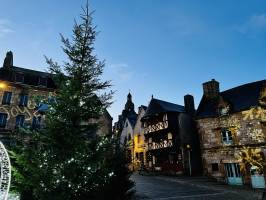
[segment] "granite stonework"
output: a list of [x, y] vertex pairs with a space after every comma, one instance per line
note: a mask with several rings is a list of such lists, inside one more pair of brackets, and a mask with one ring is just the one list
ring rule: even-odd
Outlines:
[[[250, 149], [259, 152], [265, 162], [266, 148], [266, 142], [265, 138], [266, 130], [266, 111], [264, 106], [261, 101], [264, 97], [262, 91], [265, 90], [265, 79], [262, 84], [254, 83], [241, 86], [230, 91], [229, 90], [222, 93], [219, 92], [219, 83], [218, 85], [218, 89], [214, 87], [213, 93], [205, 91], [197, 113], [197, 124], [202, 156], [203, 170], [205, 175], [214, 177], [221, 181], [228, 182], [228, 169], [226, 165], [235, 163], [239, 166], [240, 172], [239, 178], [242, 178], [242, 183], [245, 184], [250, 183], [250, 170], [251, 166], [261, 164], [256, 162], [256, 157], [253, 162], [251, 157], [251, 164], [244, 163], [243, 157], [245, 150]], [[248, 93], [251, 84], [252, 84], [254, 88], [254, 84], [262, 88], [258, 88], [259, 94], [255, 94], [251, 97], [249, 96], [238, 98], [242, 104], [242, 109], [237, 110], [237, 102], [232, 100], [236, 99], [235, 96], [241, 95], [239, 91], [244, 90]], [[250, 99], [255, 96], [256, 95], [257, 102], [246, 101], [246, 97]], [[225, 135], [224, 130], [227, 130], [231, 137], [229, 139], [224, 137]], [[211, 93], [212, 97], [207, 95]], [[205, 89], [207, 87], [205, 82]], [[226, 111], [222, 109], [227, 108]]]

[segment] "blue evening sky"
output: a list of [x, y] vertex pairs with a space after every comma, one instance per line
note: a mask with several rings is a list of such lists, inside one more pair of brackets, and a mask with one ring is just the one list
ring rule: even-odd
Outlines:
[[[150, 100], [152, 94], [157, 98], [183, 105], [183, 96], [188, 93], [194, 95], [197, 106], [202, 95], [202, 83], [213, 78], [219, 81], [221, 90], [228, 89], [246, 83], [264, 79], [266, 75], [266, 1], [262, 0], [162, 0], [90, 0], [91, 8], [96, 11], [94, 15], [94, 23], [100, 33], [97, 38], [95, 46], [98, 58], [107, 60], [103, 78], [113, 80], [113, 89], [117, 91], [114, 97], [114, 103], [109, 110], [115, 122], [125, 103], [127, 92], [131, 91], [136, 108], [142, 104], [147, 105]], [[40, 70], [46, 70], [47, 66], [43, 54], [60, 62], [65, 58], [61, 48], [59, 33], [70, 37], [74, 18], [78, 18], [84, 0], [23, 0], [0, 0], [0, 62], [3, 62], [6, 51], [12, 50], [14, 54], [14, 65]]]

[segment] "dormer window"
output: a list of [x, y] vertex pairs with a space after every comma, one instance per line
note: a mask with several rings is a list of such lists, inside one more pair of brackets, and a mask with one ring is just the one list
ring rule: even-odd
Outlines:
[[15, 76], [15, 82], [19, 83], [23, 83], [24, 81], [24, 75], [20, 73], [16, 73]]
[[220, 116], [228, 115], [229, 113], [229, 106], [224, 106], [226, 107], [221, 107], [219, 108], [219, 112]]
[[38, 85], [42, 86], [47, 87], [47, 78], [45, 77], [39, 77], [39, 81]]

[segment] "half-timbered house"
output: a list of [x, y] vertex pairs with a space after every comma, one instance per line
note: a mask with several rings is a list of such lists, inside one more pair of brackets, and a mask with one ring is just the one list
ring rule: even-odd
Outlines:
[[168, 102], [153, 98], [151, 100], [145, 114], [142, 119], [147, 147], [146, 156], [147, 166], [151, 169], [165, 173], [179, 174], [186, 173], [191, 175], [199, 172], [201, 168], [200, 166], [199, 151], [195, 126], [193, 118], [194, 112], [194, 101], [192, 95], [185, 95], [185, 106], [183, 106]]

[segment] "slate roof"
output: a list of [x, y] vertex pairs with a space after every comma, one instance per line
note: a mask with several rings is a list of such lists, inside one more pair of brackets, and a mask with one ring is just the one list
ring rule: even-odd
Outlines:
[[157, 99], [153, 98], [152, 98], [148, 106], [145, 114], [142, 119], [149, 117], [154, 116], [157, 114], [163, 113], [174, 112], [185, 112], [185, 107], [177, 104], [172, 103]]
[[137, 115], [133, 115], [128, 117], [127, 118], [130, 123], [132, 127], [133, 128], [134, 128], [137, 120]]
[[140, 107], [144, 109], [142, 110], [146, 110], [147, 108], [147, 106], [141, 105]]
[[39, 78], [46, 78], [47, 80], [47, 88], [56, 88], [55, 84], [52, 79], [52, 74], [44, 72], [28, 69], [20, 67], [12, 66], [8, 67], [9, 68], [4, 67], [0, 68], [0, 80], [8, 81], [12, 82], [16, 82], [15, 79], [16, 74], [23, 74], [24, 77], [23, 84], [35, 86], [40, 86], [39, 82]]
[[[263, 80], [246, 84], [221, 92], [220, 91], [220, 96], [222, 97], [224, 101], [228, 102], [230, 106], [230, 112], [237, 112], [242, 111], [248, 109], [253, 106], [258, 106], [260, 94], [263, 87], [266, 86], [266, 79], [264, 80]], [[208, 99], [203, 95], [198, 108], [197, 111], [197, 117], [200, 118], [217, 117], [218, 115], [218, 108], [219, 98], [213, 99]]]

